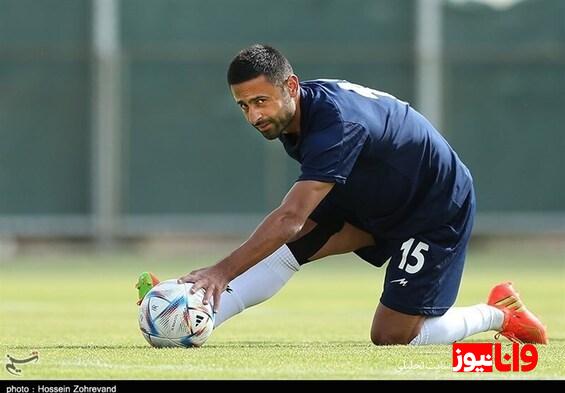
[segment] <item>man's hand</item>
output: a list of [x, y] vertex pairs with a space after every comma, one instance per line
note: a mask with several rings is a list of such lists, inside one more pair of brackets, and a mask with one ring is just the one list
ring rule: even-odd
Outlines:
[[215, 265], [195, 270], [188, 274], [179, 278], [177, 283], [194, 283], [191, 289], [191, 293], [195, 293], [200, 289], [204, 289], [203, 303], [206, 304], [212, 299], [214, 312], [218, 312], [219, 308], [221, 295], [226, 288], [230, 280], [227, 274], [223, 270], [220, 265]]

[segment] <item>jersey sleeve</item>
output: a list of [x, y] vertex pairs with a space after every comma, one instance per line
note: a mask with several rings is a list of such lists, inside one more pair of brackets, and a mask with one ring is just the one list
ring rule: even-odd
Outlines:
[[327, 128], [310, 132], [305, 139], [303, 143], [301, 173], [297, 181], [312, 180], [344, 184], [346, 181], [366, 142], [368, 134], [363, 126], [354, 123], [340, 122]]

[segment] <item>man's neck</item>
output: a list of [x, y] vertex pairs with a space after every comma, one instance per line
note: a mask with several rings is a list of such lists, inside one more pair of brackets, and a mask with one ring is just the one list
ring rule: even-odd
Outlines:
[[300, 91], [295, 99], [295, 105], [296, 109], [293, 117], [289, 125], [285, 131], [284, 133], [287, 134], [293, 134], [297, 136], [300, 134], [301, 113], [300, 102]]

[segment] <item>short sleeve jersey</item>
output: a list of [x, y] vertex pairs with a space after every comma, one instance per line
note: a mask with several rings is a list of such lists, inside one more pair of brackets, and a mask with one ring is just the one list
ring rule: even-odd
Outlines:
[[459, 209], [472, 188], [472, 179], [468, 170], [444, 138], [425, 118], [406, 103], [388, 94], [342, 80], [324, 80], [301, 81], [300, 90], [301, 123], [298, 139], [284, 133], [280, 138], [288, 154], [301, 164], [301, 173], [297, 181], [310, 180], [336, 183], [324, 202], [336, 207], [345, 218], [353, 224], [382, 238], [400, 238], [431, 230], [448, 221]]

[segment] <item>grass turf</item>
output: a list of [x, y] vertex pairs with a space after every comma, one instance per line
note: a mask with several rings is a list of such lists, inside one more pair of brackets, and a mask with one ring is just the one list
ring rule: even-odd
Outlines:
[[[490, 250], [470, 252], [457, 304], [461, 306], [484, 302], [491, 285], [504, 280], [512, 280], [528, 306], [549, 328], [550, 346], [538, 346], [539, 362], [535, 370], [528, 373], [452, 373], [451, 368], [451, 345], [414, 347], [408, 346], [376, 347], [369, 342], [369, 330], [375, 306], [379, 299], [384, 272], [350, 256], [333, 257], [304, 267], [279, 294], [264, 304], [250, 309], [221, 326], [203, 347], [194, 349], [155, 349], [148, 346], [138, 330], [135, 282], [139, 272], [150, 269], [163, 279], [175, 277], [213, 261], [211, 257], [197, 258], [188, 263], [185, 258], [153, 258], [131, 255], [96, 255], [28, 256], [0, 262], [0, 353], [23, 359], [33, 351], [39, 351], [40, 362], [21, 365], [22, 377], [15, 377], [2, 368], [0, 379], [12, 380], [31, 379], [398, 379], [481, 379], [504, 378], [565, 379], [565, 283], [563, 257], [558, 253]], [[483, 333], [465, 340], [471, 342], [493, 342], [493, 333]]]

